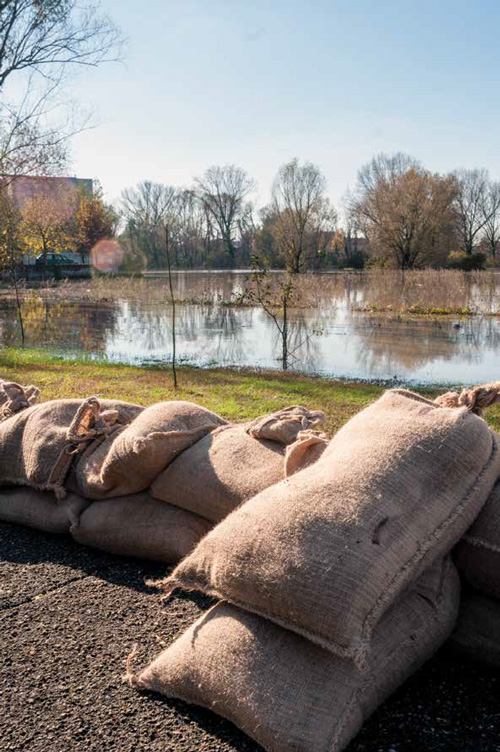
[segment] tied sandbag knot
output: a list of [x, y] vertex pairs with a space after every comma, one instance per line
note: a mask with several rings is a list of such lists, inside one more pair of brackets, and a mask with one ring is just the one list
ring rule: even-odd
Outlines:
[[500, 381], [474, 387], [470, 389], [463, 389], [460, 393], [456, 392], [448, 392], [435, 399], [435, 403], [442, 407], [453, 408], [465, 407], [474, 414], [482, 417], [484, 410], [493, 405], [500, 402]]
[[40, 394], [40, 390], [36, 387], [32, 385], [25, 387], [15, 382], [8, 382], [0, 379], [0, 423], [27, 408], [35, 404]]
[[257, 418], [251, 422], [246, 429], [247, 433], [254, 438], [272, 440], [288, 446], [295, 441], [300, 431], [321, 427], [326, 419], [323, 411], [311, 411], [301, 405], [295, 405], [283, 409], [272, 414]]
[[313, 446], [321, 445], [324, 450], [328, 444], [328, 439], [326, 434], [315, 431], [309, 428], [308, 430], [300, 431], [297, 436], [297, 440], [292, 444], [287, 446], [285, 456], [284, 477], [288, 478], [303, 466], [306, 455]]
[[102, 437], [107, 436], [117, 421], [118, 415], [117, 410], [109, 410], [101, 413], [99, 400], [95, 396], [89, 398], [80, 406], [67, 431], [67, 441], [51, 473], [48, 484], [48, 489], [53, 491], [58, 499], [63, 499], [66, 495], [64, 483], [74, 458], [83, 452], [90, 442]]

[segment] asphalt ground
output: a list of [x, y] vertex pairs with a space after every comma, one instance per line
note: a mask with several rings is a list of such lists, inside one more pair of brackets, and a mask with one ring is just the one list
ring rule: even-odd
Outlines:
[[[148, 693], [138, 693], [122, 681], [126, 658], [134, 643], [139, 643], [136, 666], [143, 666], [212, 604], [209, 599], [193, 595], [177, 597], [165, 605], [144, 581], [164, 575], [166, 567], [110, 556], [76, 545], [72, 540], [0, 523], [0, 752], [20, 751], [31, 752], [127, 752], [147, 750], [151, 752], [257, 752], [262, 749], [231, 724], [208, 711]], [[462, 660], [444, 648], [380, 708], [349, 747], [347, 752], [492, 752], [500, 749], [500, 673]]]

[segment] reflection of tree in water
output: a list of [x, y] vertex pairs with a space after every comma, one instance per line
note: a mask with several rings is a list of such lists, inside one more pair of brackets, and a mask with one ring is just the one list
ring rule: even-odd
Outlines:
[[465, 363], [475, 363], [486, 349], [496, 349], [500, 347], [500, 321], [487, 317], [474, 317], [463, 321], [451, 320], [411, 320], [401, 321], [387, 318], [366, 317], [361, 315], [352, 317], [350, 321], [351, 332], [357, 338], [356, 355], [357, 364], [368, 377], [382, 373], [395, 375], [403, 369], [410, 373], [438, 360], [444, 361], [461, 360]]
[[[105, 304], [74, 303], [45, 300], [35, 293], [27, 295], [22, 305], [22, 313], [26, 336], [26, 345], [31, 346], [56, 346], [62, 350], [67, 349], [85, 351], [101, 351], [105, 349], [108, 334], [114, 330], [116, 320], [117, 308], [116, 304]], [[2, 340], [5, 345], [20, 344], [20, 333], [14, 306], [8, 305], [2, 308], [3, 333]]]
[[[242, 333], [244, 328], [252, 325], [252, 311], [248, 309], [236, 309], [228, 307], [187, 305], [177, 307], [176, 328], [179, 351], [181, 359], [186, 345], [196, 344], [196, 360], [211, 358], [218, 362], [227, 362], [238, 363], [243, 362], [244, 348]], [[120, 328], [123, 334], [133, 340], [136, 347], [145, 355], [152, 352], [161, 354], [167, 361], [171, 354], [171, 322], [170, 311], [167, 305], [159, 304], [145, 306], [139, 303], [127, 303], [122, 305], [120, 317]]]
[[[324, 326], [328, 323], [330, 324], [335, 316], [334, 310], [307, 310], [299, 309], [293, 311], [288, 323], [289, 339], [289, 369], [300, 370], [314, 373], [321, 369], [323, 361], [320, 340]], [[276, 355], [276, 361], [282, 362], [279, 356], [282, 347], [281, 336], [272, 322], [266, 317], [266, 323], [273, 335], [273, 351]]]

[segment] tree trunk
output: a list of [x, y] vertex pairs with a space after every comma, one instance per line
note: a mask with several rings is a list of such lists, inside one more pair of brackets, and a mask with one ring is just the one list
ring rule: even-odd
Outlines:
[[169, 239], [169, 227], [165, 227], [165, 243], [167, 263], [170, 294], [172, 309], [172, 368], [174, 388], [176, 391], [178, 387], [176, 368], [176, 309], [175, 298], [173, 289], [171, 269]]

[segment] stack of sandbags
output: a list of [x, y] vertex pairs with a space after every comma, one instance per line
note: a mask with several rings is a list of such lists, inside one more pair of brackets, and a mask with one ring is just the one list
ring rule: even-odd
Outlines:
[[456, 573], [447, 555], [481, 510], [500, 471], [498, 440], [483, 420], [465, 408], [443, 408], [405, 390], [392, 390], [345, 425], [314, 464], [262, 492], [235, 510], [207, 535], [164, 583], [166, 594], [177, 588], [201, 591], [226, 601], [201, 619], [142, 673], [130, 678], [134, 685], [217, 709], [272, 752], [342, 750], [371, 711], [446, 639], [454, 625], [458, 601]]
[[[160, 403], [149, 408], [111, 400], [57, 400], [35, 405], [38, 390], [4, 382], [0, 383], [0, 450], [0, 519], [37, 528], [50, 533], [71, 533], [78, 542], [114, 553], [147, 558], [168, 563], [176, 563], [187, 554], [209, 529], [209, 523], [195, 515], [152, 498], [144, 491], [173, 458], [208, 432], [224, 424], [220, 417], [194, 404], [183, 402]], [[108, 498], [113, 500], [90, 503], [93, 498]]]
[[146, 492], [132, 495], [91, 502], [87, 501], [87, 506], [73, 523], [69, 531], [74, 539], [78, 543], [114, 554], [142, 558], [172, 564], [177, 563], [190, 553], [195, 546], [211, 527], [210, 523], [196, 515], [151, 498]]
[[452, 643], [455, 647], [473, 657], [496, 666], [500, 666], [500, 480], [494, 487], [485, 505], [471, 527], [455, 549], [455, 560], [466, 581], [473, 587], [464, 594], [457, 628], [452, 637]]
[[459, 583], [452, 564], [447, 560], [435, 565], [416, 582], [414, 587], [387, 610], [374, 632], [370, 652], [363, 670], [359, 671], [353, 662], [342, 658], [297, 634], [255, 614], [224, 603], [217, 604], [137, 676], [130, 672], [129, 679], [136, 688], [154, 691], [207, 707], [236, 724], [269, 752], [336, 752], [344, 748], [360, 729], [362, 724], [384, 699], [425, 661], [447, 637], [455, 621], [459, 595]]
[[53, 493], [38, 490], [24, 486], [13, 487], [0, 489], [0, 521], [32, 527], [53, 534], [65, 534], [69, 533], [71, 526], [77, 523], [81, 514], [91, 502], [73, 493], [67, 494], [64, 499], [57, 500]]
[[36, 405], [27, 405], [0, 421], [0, 486], [26, 485], [40, 490], [53, 491], [58, 498], [64, 498], [66, 479], [72, 464], [85, 447], [114, 431], [118, 431], [142, 411], [142, 407], [113, 400], [99, 400], [95, 398], [83, 399], [65, 399], [50, 401]]
[[[219, 427], [227, 423], [215, 413], [193, 403], [181, 401], [160, 402], [144, 409], [125, 429], [107, 436], [101, 442], [93, 442], [79, 460], [75, 469], [77, 488], [80, 493], [90, 499], [102, 499], [137, 493], [148, 488], [162, 471], [182, 452]], [[196, 468], [192, 467], [191, 471], [196, 474]]]
[[301, 406], [293, 406], [242, 424], [222, 426], [198, 441], [179, 455], [155, 480], [149, 491], [153, 497], [200, 515], [214, 523], [219, 522], [242, 503], [301, 468], [313, 463], [321, 454], [327, 444], [325, 435], [316, 431], [325, 419], [324, 413], [310, 410]]

